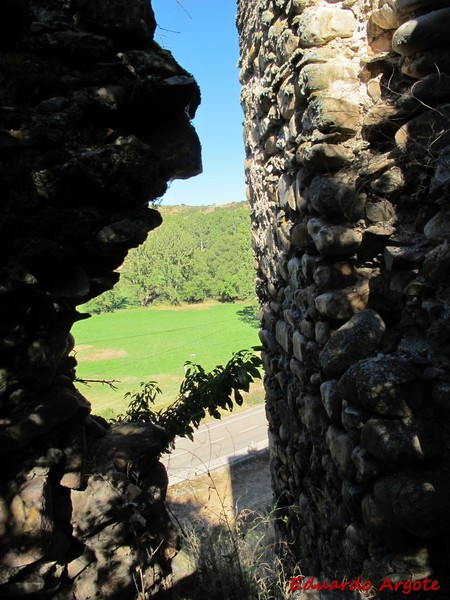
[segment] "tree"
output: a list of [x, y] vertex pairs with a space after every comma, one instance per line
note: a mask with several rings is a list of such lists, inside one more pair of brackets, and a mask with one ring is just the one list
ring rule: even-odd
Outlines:
[[[196, 303], [211, 299], [227, 302], [254, 297], [254, 275], [250, 231], [250, 217], [248, 208], [244, 203], [222, 207], [179, 207], [161, 208], [164, 220], [162, 226], [150, 234], [143, 245], [130, 251], [121, 270], [121, 280], [115, 289], [116, 295], [125, 299], [123, 305], [147, 305], [154, 302], [166, 302], [177, 304], [181, 302]], [[102, 310], [117, 308], [119, 304], [106, 299], [98, 303]]]
[[176, 304], [183, 300], [183, 285], [193, 267], [194, 244], [192, 236], [174, 220], [168, 218], [162, 227], [151, 234], [144, 245], [131, 252], [123, 270], [123, 277], [127, 279], [133, 284], [140, 299], [147, 297], [149, 293], [161, 300]]
[[133, 304], [132, 300], [127, 296], [126, 291], [117, 286], [111, 290], [107, 291], [85, 304], [84, 308], [89, 312], [95, 314], [100, 314], [110, 312], [121, 309], [127, 308]]

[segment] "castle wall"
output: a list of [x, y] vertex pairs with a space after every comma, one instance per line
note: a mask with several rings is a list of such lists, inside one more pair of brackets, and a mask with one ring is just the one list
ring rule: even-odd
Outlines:
[[449, 519], [450, 311], [448, 294], [450, 214], [450, 57], [448, 33], [450, 3], [407, 0], [259, 0], [239, 1], [237, 22], [241, 45], [240, 74], [245, 121], [246, 173], [257, 272], [257, 290], [261, 306], [261, 327], [273, 487], [283, 516], [278, 526], [303, 574], [341, 579], [360, 576], [375, 583], [388, 575], [394, 580], [445, 577], [449, 553]]
[[168, 572], [179, 542], [164, 504], [168, 476], [158, 458], [168, 441], [164, 430], [150, 424], [122, 424], [114, 427], [92, 414], [90, 404], [76, 386], [74, 340], [70, 332], [73, 323], [87, 316], [75, 307], [113, 287], [127, 251], [143, 242], [148, 232], [161, 224], [161, 215], [147, 204], [165, 194], [168, 180], [196, 175], [201, 169], [200, 145], [190, 121], [200, 100], [195, 79], [152, 40], [156, 22], [149, 0], [72, 0], [4, 0], [0, 5], [0, 458], [0, 597], [61, 600], [124, 599], [157, 593]]

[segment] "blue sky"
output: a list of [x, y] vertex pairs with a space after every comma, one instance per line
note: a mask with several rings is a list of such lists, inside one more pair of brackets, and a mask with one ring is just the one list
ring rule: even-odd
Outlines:
[[244, 169], [244, 150], [242, 134], [243, 113], [239, 101], [240, 86], [236, 64], [239, 56], [238, 37], [235, 25], [236, 0], [151, 0], [158, 25], [155, 35], [155, 40], [170, 51], [181, 66], [194, 75], [201, 89], [202, 102], [193, 121], [202, 145], [203, 173], [195, 178], [173, 182], [161, 201], [163, 205], [185, 204], [196, 205], [221, 204], [245, 200]]

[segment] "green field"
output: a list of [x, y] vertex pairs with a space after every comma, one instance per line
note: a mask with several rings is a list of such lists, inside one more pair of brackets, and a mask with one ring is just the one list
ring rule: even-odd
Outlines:
[[[252, 319], [252, 307], [244, 303], [229, 304], [209, 303], [182, 307], [156, 307], [124, 310], [95, 316], [77, 323], [72, 330], [76, 341], [75, 354], [78, 362], [77, 376], [81, 379], [114, 381], [117, 391], [102, 383], [77, 384], [79, 389], [92, 402], [94, 412], [108, 418], [125, 411], [127, 404], [123, 394], [138, 389], [140, 382], [155, 380], [163, 392], [157, 405], [167, 405], [176, 398], [184, 373], [184, 362], [189, 361], [200, 364], [206, 369], [226, 363], [234, 352], [259, 344], [257, 327]], [[263, 400], [262, 384], [259, 380], [248, 395], [247, 402], [254, 403]]]

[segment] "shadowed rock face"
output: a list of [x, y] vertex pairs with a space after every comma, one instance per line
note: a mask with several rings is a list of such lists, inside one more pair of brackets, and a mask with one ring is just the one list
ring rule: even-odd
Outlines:
[[[98, 592], [102, 598], [135, 597], [134, 572], [141, 571], [145, 590], [152, 592], [167, 571], [176, 542], [163, 506], [167, 481], [157, 456], [166, 443], [164, 432], [147, 424], [133, 431], [110, 430], [108, 425], [90, 415], [90, 405], [74, 386], [76, 360], [72, 355], [74, 341], [69, 330], [80, 316], [75, 307], [113, 287], [119, 276], [117, 272], [129, 249], [143, 243], [149, 231], [161, 224], [161, 215], [148, 204], [164, 194], [169, 180], [190, 177], [201, 172], [200, 143], [190, 122], [201, 99], [195, 79], [152, 40], [156, 22], [149, 0], [5, 0], [0, 7], [0, 453], [4, 465], [0, 487], [0, 595], [6, 599], [25, 596], [88, 599]], [[144, 449], [137, 460], [129, 441]], [[103, 447], [101, 467], [96, 452]]]

